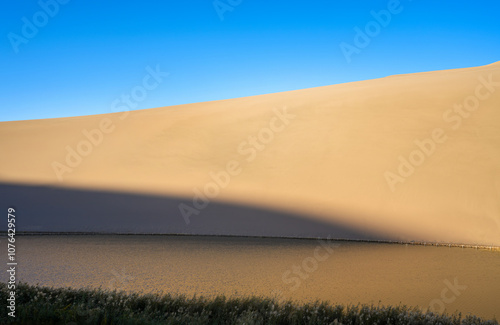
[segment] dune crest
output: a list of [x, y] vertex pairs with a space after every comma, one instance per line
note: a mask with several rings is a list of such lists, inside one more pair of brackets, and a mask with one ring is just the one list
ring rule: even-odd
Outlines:
[[[57, 197], [43, 194], [56, 205], [52, 213], [40, 202], [8, 193], [9, 185], [42, 186], [73, 189], [184, 198], [182, 204], [148, 209], [147, 221], [156, 220], [163, 225], [160, 232], [167, 233], [169, 220], [184, 223], [186, 233], [203, 223], [203, 234], [242, 234], [237, 223], [226, 222], [230, 216], [211, 216], [211, 222], [202, 219], [210, 204], [218, 202], [292, 212], [320, 223], [344, 226], [353, 231], [345, 232], [345, 238], [362, 239], [364, 233], [377, 234], [379, 238], [408, 241], [426, 241], [500, 246], [500, 61], [486, 66], [420, 73], [265, 95], [128, 112], [69, 118], [7, 122], [0, 123], [0, 150], [6, 158], [0, 160], [0, 182], [4, 184], [2, 206], [39, 206], [41, 224], [34, 230], [27, 223], [22, 230], [53, 231], [57, 213]], [[257, 218], [261, 224], [253, 226], [248, 235], [273, 235], [265, 230], [267, 221]], [[103, 214], [92, 229], [109, 229], [107, 216]], [[79, 215], [89, 207], [82, 201], [74, 203]], [[303, 237], [324, 236], [328, 233], [300, 233]], [[282, 231], [274, 235], [290, 235], [284, 223]], [[108, 201], [106, 214], [114, 213]], [[125, 228], [122, 232], [135, 232]]]

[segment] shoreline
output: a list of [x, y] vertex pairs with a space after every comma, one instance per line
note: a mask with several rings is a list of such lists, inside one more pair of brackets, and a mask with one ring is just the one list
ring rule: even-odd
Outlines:
[[[500, 251], [500, 246], [488, 245], [479, 245], [455, 243], [439, 242], [409, 241], [378, 240], [356, 239], [312, 237], [273, 236], [241, 235], [228, 235], [206, 234], [187, 234], [179, 233], [171, 234], [149, 233], [122, 233], [100, 232], [35, 232], [27, 231], [25, 232], [16, 232], [16, 236], [157, 236], [180, 237], [207, 237], [230, 238], [242, 238], [265, 239], [277, 239], [312, 240], [323, 240], [339, 242], [365, 243], [378, 244], [390, 244], [418, 246], [427, 246], [457, 248], [464, 248], [480, 250], [496, 251]], [[7, 238], [7, 231], [0, 231], [0, 238]]]

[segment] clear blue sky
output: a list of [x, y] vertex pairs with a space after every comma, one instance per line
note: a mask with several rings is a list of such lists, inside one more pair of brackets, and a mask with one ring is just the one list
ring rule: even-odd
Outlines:
[[[496, 0], [457, 1], [401, 0], [398, 8], [389, 1], [317, 0], [301, 1], [237, 0], [219, 0], [217, 12], [213, 0], [114, 1], [66, 0], [55, 9], [54, 0], [28, 1], [7, 0], [3, 3], [0, 18], [2, 40], [0, 44], [1, 98], [0, 121], [88, 115], [113, 112], [112, 103], [123, 94], [129, 94], [134, 87], [141, 85], [148, 66], [169, 73], [155, 89], [148, 90], [144, 99], [136, 102], [138, 109], [248, 96], [376, 78], [395, 74], [483, 65], [500, 61], [500, 3]], [[347, 61], [340, 47], [341, 42], [355, 46], [356, 27], [364, 30], [367, 26], [372, 28], [368, 46], [362, 45]], [[389, 23], [375, 23], [371, 11], [387, 10], [389, 4], [393, 6]], [[40, 3], [52, 4], [44, 11]]]

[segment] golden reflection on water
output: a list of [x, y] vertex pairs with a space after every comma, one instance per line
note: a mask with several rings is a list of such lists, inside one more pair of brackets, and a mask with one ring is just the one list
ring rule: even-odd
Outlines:
[[[86, 236], [18, 236], [18, 279], [25, 282], [50, 286], [99, 287], [129, 291], [181, 293], [190, 296], [211, 296], [219, 294], [230, 296], [257, 295], [302, 301], [323, 300], [345, 304], [368, 303], [390, 305], [403, 304], [427, 308], [431, 305], [434, 310], [459, 311], [464, 315], [470, 313], [487, 318], [500, 317], [500, 252], [457, 248], [346, 242], [321, 242], [316, 240], [213, 237], [160, 236]], [[2, 282], [7, 279], [3, 273]]]

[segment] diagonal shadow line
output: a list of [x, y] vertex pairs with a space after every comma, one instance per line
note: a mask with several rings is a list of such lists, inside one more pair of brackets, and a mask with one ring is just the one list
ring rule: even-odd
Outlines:
[[[176, 197], [91, 190], [62, 188], [43, 186], [0, 183], [1, 210], [6, 212], [8, 207], [16, 207], [16, 231], [39, 232], [91, 232], [147, 234], [182, 234], [287, 237], [301, 237], [308, 238], [315, 237], [339, 239], [378, 240], [394, 240], [377, 233], [335, 222], [323, 222], [306, 215], [246, 205], [216, 202], [212, 201], [200, 214], [191, 218], [191, 223], [187, 226], [179, 211], [179, 203], [192, 204], [191, 199]], [[0, 223], [0, 231], [6, 231], [7, 223]]]

